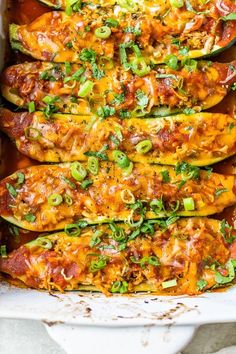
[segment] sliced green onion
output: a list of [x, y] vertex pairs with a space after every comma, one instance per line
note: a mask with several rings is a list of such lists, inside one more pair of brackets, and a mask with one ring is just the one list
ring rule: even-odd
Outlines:
[[62, 196], [59, 194], [51, 194], [48, 198], [48, 204], [51, 206], [57, 206], [61, 204], [63, 200]]
[[110, 37], [112, 32], [111, 31], [110, 27], [106, 26], [102, 26], [102, 27], [97, 28], [94, 33], [97, 38], [106, 39]]
[[164, 213], [165, 209], [164, 202], [163, 203], [162, 196], [161, 198], [152, 200], [150, 204], [151, 209], [157, 214], [159, 214], [162, 210]]
[[24, 132], [26, 138], [31, 141], [36, 141], [40, 139], [42, 135], [41, 131], [31, 126], [30, 126], [26, 128]]
[[131, 69], [133, 72], [135, 74], [141, 77], [146, 75], [150, 72], [150, 68], [146, 63], [144, 58], [137, 57], [131, 61]]
[[125, 153], [119, 150], [114, 150], [112, 153], [113, 159], [117, 164], [119, 167], [123, 169], [123, 168], [127, 168], [130, 164], [130, 160], [129, 159]]
[[111, 292], [114, 293], [119, 293], [123, 294], [128, 292], [128, 283], [125, 281], [117, 281], [112, 284]]
[[106, 267], [108, 259], [110, 259], [106, 256], [100, 255], [98, 256], [98, 260], [92, 260], [90, 265], [89, 267], [89, 271], [92, 272], [96, 272]]
[[172, 280], [162, 282], [162, 288], [164, 289], [172, 287], [177, 286], [177, 281], [176, 279], [172, 279]]
[[78, 93], [78, 96], [83, 98], [87, 96], [92, 92], [94, 84], [92, 81], [88, 80], [82, 85], [81, 85], [80, 89]]
[[36, 216], [32, 214], [26, 214], [24, 217], [25, 220], [31, 223], [32, 223], [36, 220]]
[[67, 235], [72, 237], [76, 237], [80, 236], [81, 232], [81, 229], [79, 225], [77, 224], [70, 224], [66, 225], [66, 226], [64, 230]]
[[194, 211], [195, 209], [195, 203], [192, 197], [188, 197], [190, 198], [184, 198], [183, 201], [185, 211]]
[[61, 176], [61, 179], [71, 187], [69, 188], [76, 189], [76, 187], [75, 183], [74, 183], [70, 180], [63, 176]]
[[152, 148], [152, 143], [151, 141], [147, 139], [148, 140], [144, 140], [140, 142], [136, 145], [136, 151], [140, 154], [145, 154], [151, 150]]
[[92, 174], [95, 175], [97, 175], [99, 171], [99, 162], [98, 158], [94, 156], [90, 156], [88, 159], [87, 166], [88, 171]]
[[115, 241], [120, 243], [121, 242], [125, 240], [126, 240], [126, 235], [123, 228], [116, 225], [117, 224], [111, 223], [110, 222], [109, 226], [112, 231], [112, 239], [116, 240]]
[[129, 226], [129, 227], [134, 228], [136, 228], [137, 226], [137, 228], [141, 226], [144, 220], [143, 216], [141, 216], [139, 220], [135, 222], [133, 219], [133, 213], [130, 215], [129, 216], [127, 222]]
[[73, 204], [73, 200], [71, 196], [69, 194], [65, 193], [63, 197], [64, 200], [67, 205], [71, 206]]
[[99, 65], [107, 70], [109, 70], [113, 69], [114, 65], [114, 63], [112, 59], [106, 56], [101, 56], [99, 59]]
[[35, 112], [35, 104], [32, 100], [32, 102], [29, 102], [28, 105], [28, 109], [29, 113], [31, 113]]
[[0, 250], [0, 254], [2, 258], [7, 258], [7, 252], [6, 245], [1, 245]]
[[122, 190], [121, 193], [121, 198], [124, 203], [129, 204], [134, 204], [135, 202], [135, 198], [133, 194], [130, 190], [126, 189], [124, 190]]
[[87, 172], [85, 168], [83, 167], [81, 163], [77, 162], [73, 162], [71, 165], [71, 169], [70, 167], [72, 177], [77, 181], [81, 182], [82, 181], [84, 180], [87, 174]]
[[91, 185], [93, 184], [93, 180], [89, 179], [84, 180], [81, 184], [80, 187], [85, 190]]
[[52, 250], [53, 245], [51, 241], [48, 238], [44, 237], [40, 237], [38, 238], [28, 243], [27, 242], [27, 247], [39, 247], [50, 250], [51, 248]]
[[18, 176], [17, 184], [18, 186], [23, 184], [25, 180], [25, 176], [24, 173], [20, 172], [17, 172], [17, 178]]
[[101, 241], [100, 237], [101, 237], [103, 233], [101, 232], [103, 231], [97, 230], [93, 233], [93, 234], [90, 241], [90, 247], [94, 247], [98, 245]]
[[71, 69], [71, 63], [69, 62], [65, 62], [65, 70], [67, 75], [69, 75], [71, 72], [72, 67]]
[[178, 59], [175, 55], [169, 54], [171, 55], [166, 56], [164, 60], [164, 63], [170, 68], [174, 70], [178, 70], [179, 65], [178, 64]]
[[197, 281], [197, 289], [198, 291], [202, 291], [208, 284], [208, 282], [206, 280], [202, 279], [201, 279]]
[[171, 6], [176, 8], [180, 8], [184, 6], [184, 0], [170, 0], [170, 2]]
[[18, 193], [17, 193], [16, 189], [11, 185], [12, 184], [6, 183], [6, 187], [8, 191], [13, 198], [16, 198]]
[[122, 173], [124, 177], [127, 177], [132, 173], [134, 164], [132, 163], [134, 162], [130, 162], [129, 166], [125, 168], [122, 169]]

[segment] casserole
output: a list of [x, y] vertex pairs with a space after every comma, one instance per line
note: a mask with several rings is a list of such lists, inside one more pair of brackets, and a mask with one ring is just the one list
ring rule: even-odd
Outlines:
[[[78, 343], [83, 350], [83, 354], [96, 353], [120, 352], [120, 347], [115, 342], [125, 343], [125, 351], [139, 353], [154, 353], [157, 347], [161, 353], [175, 353], [190, 339], [197, 325], [204, 323], [235, 321], [234, 308], [235, 288], [230, 289], [226, 292], [206, 294], [196, 297], [159, 297], [151, 295], [135, 295], [128, 297], [118, 297], [106, 298], [100, 294], [71, 293], [54, 296], [32, 290], [20, 289], [3, 282], [0, 286], [1, 301], [0, 316], [10, 318], [28, 318], [40, 320], [47, 324], [49, 333], [69, 352], [78, 352]], [[104, 346], [104, 337], [109, 338]]]

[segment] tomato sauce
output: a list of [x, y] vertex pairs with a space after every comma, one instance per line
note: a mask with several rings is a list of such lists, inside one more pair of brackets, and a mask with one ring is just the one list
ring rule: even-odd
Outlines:
[[[9, 138], [2, 133], [1, 142], [2, 164], [1, 175], [2, 179], [19, 169], [38, 164], [38, 162], [30, 159], [19, 152]], [[41, 15], [52, 10], [35, 0], [11, 0], [9, 10], [9, 21], [18, 24], [26, 24], [31, 22]], [[9, 252], [17, 248], [22, 244], [34, 238], [39, 234], [23, 230], [19, 230], [19, 234], [14, 235], [5, 222], [2, 222], [0, 234], [0, 241], [2, 235], [2, 243], [7, 245], [7, 248]], [[218, 105], [209, 110], [213, 112], [233, 114], [236, 110], [236, 92], [232, 92]], [[215, 172], [231, 174], [236, 174], [236, 158], [234, 157], [223, 162], [216, 164], [213, 168]], [[233, 227], [236, 221], [236, 206], [228, 208], [222, 213], [215, 216], [220, 219], [225, 218]], [[235, 59], [236, 46], [220, 54], [218, 57], [213, 58], [214, 61], [226, 62]], [[7, 63], [13, 64], [25, 61], [32, 61], [33, 59], [19, 53], [10, 54]]]

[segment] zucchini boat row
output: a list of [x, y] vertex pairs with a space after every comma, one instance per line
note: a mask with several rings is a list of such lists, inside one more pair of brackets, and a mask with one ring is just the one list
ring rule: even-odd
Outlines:
[[[195, 58], [214, 53], [230, 45], [235, 41], [236, 33], [236, 22], [231, 20], [232, 14], [236, 12], [236, 6], [234, 2], [226, 1], [227, 9], [225, 10], [223, 4], [219, 7], [218, 1], [212, 1], [200, 6], [203, 10], [198, 11], [192, 5], [191, 0], [186, 0], [185, 5], [180, 8], [171, 8], [163, 13], [159, 11], [149, 12], [138, 12], [134, 15], [129, 12], [117, 11], [112, 7], [104, 7], [92, 8], [84, 6], [76, 12], [70, 14], [60, 11], [53, 11], [44, 14], [31, 23], [21, 26], [14, 24], [10, 24], [10, 40], [13, 48], [32, 56], [37, 59], [58, 62], [79, 62], [84, 60], [84, 55], [82, 51], [86, 48], [95, 51], [98, 56], [105, 56], [112, 59], [118, 56], [126, 69], [132, 69], [141, 66], [148, 70], [147, 64], [163, 63], [167, 61], [176, 66], [178, 60], [186, 57]], [[86, 60], [91, 60], [91, 56], [86, 58]]]
[[92, 290], [101, 291], [108, 295], [112, 293], [130, 293], [140, 291], [155, 292], [161, 294], [177, 295], [184, 294], [192, 295], [201, 293], [210, 289], [229, 285], [234, 281], [236, 262], [231, 253], [229, 243], [225, 242], [226, 238], [230, 237], [228, 228], [225, 228], [225, 224], [216, 220], [204, 218], [190, 218], [176, 221], [168, 225], [164, 225], [158, 220], [146, 222], [142, 227], [134, 231], [122, 224], [111, 224], [81, 229], [76, 236], [69, 233], [57, 233], [38, 238], [22, 246], [11, 253], [5, 258], [0, 258], [0, 270], [21, 281], [30, 287], [38, 289], [55, 290]]
[[104, 120], [94, 116], [85, 116], [53, 114], [50, 120], [46, 118], [43, 112], [20, 112], [14, 113], [6, 109], [0, 109], [0, 129], [7, 133], [10, 138], [14, 140], [19, 151], [31, 158], [43, 162], [58, 162], [87, 161], [86, 152], [92, 151], [97, 155], [106, 146], [107, 157], [111, 160], [114, 150], [121, 149], [131, 161], [145, 163], [154, 163], [175, 165], [182, 160], [197, 166], [206, 166], [220, 161], [236, 153], [236, 120], [228, 115], [213, 113], [200, 113], [192, 115], [178, 115], [162, 118], [138, 118], [122, 119], [115, 117], [111, 117]]
[[179, 112], [192, 113], [207, 109], [219, 103], [226, 95], [230, 88], [236, 81], [236, 61], [228, 64], [203, 61], [187, 60], [179, 70], [174, 70], [166, 66], [160, 65], [142, 77], [126, 71], [118, 66], [113, 67], [110, 62], [101, 60], [99, 66], [88, 63], [82, 65], [66, 63], [62, 64], [39, 62], [27, 63], [11, 66], [4, 71], [1, 77], [1, 83], [2, 95], [8, 100], [16, 105], [25, 107], [32, 111], [36, 109], [43, 110], [48, 118], [54, 112], [88, 115], [96, 113], [103, 118], [116, 114], [123, 118], [132, 116], [136, 117], [149, 115], [162, 116]]
[[213, 173], [211, 170], [203, 171], [184, 162], [179, 163], [175, 168], [163, 166], [144, 164], [133, 164], [121, 150], [113, 150], [113, 162], [99, 162], [107, 159], [106, 146], [99, 153], [87, 152], [89, 158], [87, 164], [77, 162], [54, 165], [43, 165], [30, 167], [19, 171], [1, 181], [0, 186], [0, 215], [5, 219], [20, 227], [34, 231], [50, 231], [77, 227], [76, 223], [82, 220], [92, 224], [114, 221], [126, 221], [132, 228], [142, 224], [144, 219], [150, 219], [167, 217], [176, 218], [176, 216], [207, 216], [221, 211], [226, 207], [236, 203], [235, 177]]

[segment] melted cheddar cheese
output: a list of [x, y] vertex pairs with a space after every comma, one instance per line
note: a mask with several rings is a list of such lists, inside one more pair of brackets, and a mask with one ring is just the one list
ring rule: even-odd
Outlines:
[[[77, 12], [68, 15], [64, 12], [55, 11], [44, 14], [30, 24], [18, 26], [10, 25], [10, 38], [13, 48], [21, 50], [37, 59], [49, 61], [62, 62], [68, 61], [73, 62], [79, 62], [81, 50], [87, 47], [96, 51], [98, 56], [105, 56], [109, 58], [116, 58], [119, 54], [120, 45], [125, 45], [127, 49], [132, 47], [137, 57], [143, 56], [148, 62], [161, 63], [168, 54], [174, 54], [181, 59], [185, 56], [187, 49], [189, 57], [199, 57], [209, 54], [222, 47], [229, 45], [235, 38], [236, 28], [235, 21], [222, 21], [226, 11], [217, 6], [218, 1], [211, 1], [201, 5], [198, 1], [197, 7], [188, 0], [187, 7], [176, 8], [164, 5], [155, 11], [137, 12], [133, 14], [128, 11], [117, 10], [112, 7], [104, 7], [92, 8], [85, 6]], [[104, 26], [110, 18], [117, 21], [118, 25], [110, 27], [111, 34], [106, 37], [98, 36], [96, 30]], [[227, 13], [236, 12], [236, 5], [232, 2], [224, 0], [227, 6]], [[133, 43], [137, 44], [140, 50], [134, 50]], [[127, 43], [132, 44], [127, 48]]]
[[[19, 106], [28, 107], [29, 103], [33, 101], [37, 109], [46, 111], [50, 97], [51, 101], [50, 105], [54, 107], [54, 111], [65, 113], [88, 115], [95, 113], [103, 114], [101, 107], [109, 106], [111, 112], [121, 116], [134, 117], [151, 115], [161, 116], [180, 111], [189, 112], [199, 111], [212, 107], [221, 101], [226, 95], [231, 86], [236, 80], [236, 61], [229, 64], [219, 63], [210, 63], [205, 61], [194, 62], [194, 69], [188, 63], [178, 70], [174, 70], [165, 66], [159, 66], [142, 77], [124, 70], [119, 66], [111, 67], [109, 62], [100, 62], [99, 69], [102, 73], [99, 77], [89, 63], [82, 65], [75, 65], [36, 62], [20, 64], [6, 68], [1, 77], [1, 87], [3, 96], [11, 102]], [[80, 93], [86, 82], [91, 83], [91, 89], [84, 95]]]
[[[22, 170], [0, 182], [0, 215], [9, 221], [23, 228], [34, 231], [42, 231], [59, 230], [80, 220], [86, 220], [90, 223], [95, 223], [111, 221], [126, 221], [131, 225], [142, 222], [144, 218], [148, 219], [172, 216], [207, 216], [221, 211], [226, 207], [236, 203], [235, 180], [234, 176], [226, 176], [206, 171], [200, 171], [198, 167], [193, 167], [183, 163], [174, 168], [166, 166], [139, 164], [134, 164], [132, 170], [127, 173], [127, 169], [120, 168], [116, 163], [101, 162], [97, 176], [88, 172], [86, 164], [73, 163], [69, 164], [35, 166]], [[105, 159], [107, 153], [103, 152], [99, 156]], [[51, 202], [55, 198], [57, 203]]]
[[[17, 148], [25, 155], [42, 162], [55, 162], [86, 161], [87, 157], [83, 154], [89, 151], [99, 152], [103, 146], [107, 146], [107, 155], [111, 160], [113, 150], [120, 149], [126, 153], [129, 159], [135, 162], [158, 163], [170, 165], [175, 165], [182, 160], [194, 165], [201, 166], [208, 165], [224, 159], [236, 153], [236, 130], [235, 119], [228, 115], [208, 113], [200, 113], [193, 115], [180, 115], [162, 118], [139, 118], [121, 119], [113, 117], [102, 120], [97, 117], [55, 114], [48, 120], [42, 112], [28, 113], [13, 113], [3, 108], [0, 112], [0, 128], [16, 141]], [[139, 144], [146, 140], [151, 142], [152, 148], [145, 153], [137, 151]]]
[[[139, 237], [135, 237], [133, 230], [124, 225], [114, 224], [82, 229], [79, 237], [73, 237], [63, 233], [58, 233], [39, 238], [27, 244], [12, 252], [7, 259], [0, 259], [0, 270], [24, 282], [27, 286], [39, 289], [56, 290], [62, 291], [67, 290], [91, 289], [101, 291], [108, 295], [115, 292], [122, 293], [141, 291], [146, 291], [172, 295], [188, 294], [193, 295], [222, 285], [223, 280], [226, 285], [234, 280], [234, 271], [231, 275], [232, 261], [229, 245], [224, 241], [228, 234], [223, 237], [221, 229], [222, 225], [219, 221], [205, 218], [191, 218], [180, 220], [164, 228], [155, 221], [146, 232], [140, 231]], [[123, 238], [117, 237], [117, 233], [122, 234]]]

